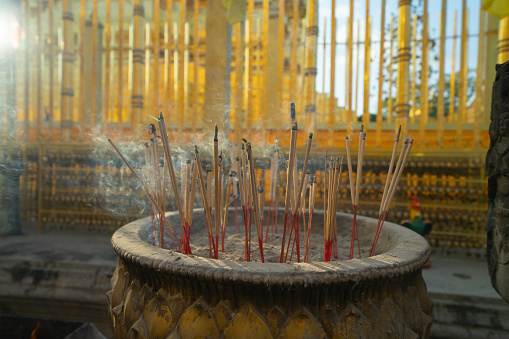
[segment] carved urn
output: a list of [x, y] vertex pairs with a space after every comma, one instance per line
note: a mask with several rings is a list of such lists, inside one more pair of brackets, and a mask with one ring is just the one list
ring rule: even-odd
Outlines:
[[[121, 228], [113, 235], [112, 244], [119, 258], [112, 280], [112, 290], [108, 292], [110, 320], [117, 338], [221, 338], [310, 338], [341, 337], [364, 338], [413, 338], [428, 337], [432, 320], [430, 316], [432, 304], [428, 296], [421, 270], [430, 255], [430, 246], [420, 235], [395, 224], [385, 223], [375, 255], [370, 258], [337, 261], [282, 264], [218, 260], [186, 255], [153, 246], [151, 238], [152, 228], [149, 217], [131, 223]], [[373, 239], [377, 220], [358, 216], [359, 235], [366, 240]], [[352, 215], [337, 213], [338, 236], [346, 235], [352, 224]], [[190, 244], [194, 234], [205, 231], [203, 211], [195, 210]], [[312, 232], [323, 232], [323, 214], [314, 211]], [[171, 225], [179, 225], [178, 212], [167, 213]]]

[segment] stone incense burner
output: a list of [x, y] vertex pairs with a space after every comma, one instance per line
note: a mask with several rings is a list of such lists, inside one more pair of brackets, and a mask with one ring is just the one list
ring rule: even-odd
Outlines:
[[[150, 237], [152, 226], [148, 217], [125, 225], [113, 235], [112, 244], [119, 258], [112, 282], [112, 290], [108, 292], [110, 319], [117, 338], [195, 338], [200, 337], [251, 338], [321, 338], [330, 337], [375, 338], [413, 338], [428, 337], [432, 320], [430, 316], [432, 303], [428, 297], [421, 270], [430, 255], [429, 244], [419, 235], [395, 224], [385, 223], [375, 255], [371, 258], [336, 261], [328, 263], [318, 262], [288, 264], [243, 262], [211, 259], [185, 255], [153, 246]], [[358, 216], [359, 235], [372, 240], [375, 231], [377, 220]], [[195, 232], [206, 232], [203, 211], [195, 210], [191, 241]], [[337, 213], [337, 223], [346, 235], [351, 227], [352, 215]], [[313, 216], [313, 232], [323, 232], [323, 214], [316, 210]], [[172, 225], [179, 225], [178, 212], [173, 212], [166, 215]]]

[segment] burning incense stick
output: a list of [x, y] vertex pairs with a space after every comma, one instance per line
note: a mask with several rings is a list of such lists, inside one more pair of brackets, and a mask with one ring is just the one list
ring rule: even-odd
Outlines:
[[148, 197], [152, 203], [163, 217], [164, 220], [175, 239], [179, 245], [180, 249], [182, 247], [180, 242], [176, 235], [175, 236], [174, 230], [157, 203], [151, 189], [146, 183], [138, 174], [132, 166], [116, 146], [110, 138], [108, 141], [129, 169], [140, 183], [144, 189]]
[[165, 122], [162, 113], [160, 113], [159, 124], [160, 134], [163, 146], [165, 157], [165, 162], [168, 168], [170, 175], [170, 179], [177, 206], [177, 210], [178, 209], [182, 227], [185, 227], [185, 220], [182, 209], [177, 183], [175, 172], [171, 155], [169, 145]]
[[198, 150], [195, 144], [195, 166], [198, 166], [197, 170], [199, 179], [201, 195], [202, 195], [203, 205], [205, 212], [206, 219], [206, 223], [209, 239], [209, 256], [213, 259], [213, 253], [215, 254], [216, 250], [215, 249], [215, 245], [212, 236], [212, 227], [211, 212], [209, 207], [209, 203], [207, 198], [205, 184], [201, 167], [201, 163]]
[[261, 230], [260, 217], [259, 213], [260, 213], [258, 202], [258, 199], [254, 199], [257, 195], [255, 191], [256, 187], [256, 176], [254, 168], [254, 162], [251, 149], [251, 145], [248, 141], [246, 144], [246, 149], [248, 158], [250, 175], [251, 186], [251, 190], [253, 201], [253, 208], [254, 212], [256, 229], [257, 233], [262, 264], [264, 262], [263, 247], [263, 242], [261, 236]]
[[309, 204], [309, 213], [308, 228], [306, 233], [305, 250], [305, 255], [304, 262], [308, 263], [309, 255], [309, 250], [311, 234], [312, 224], [312, 219], [314, 208], [316, 192], [316, 176], [312, 178], [312, 183], [310, 191]]
[[[303, 167], [299, 190], [297, 193], [297, 200], [294, 207], [293, 216], [292, 228], [290, 231], [291, 233], [294, 227], [295, 228], [295, 232], [297, 251], [297, 262], [300, 263], [300, 250], [299, 227], [299, 222], [298, 209], [304, 186], [304, 180], [307, 167], [312, 141], [313, 135], [314, 134], [310, 132], [307, 146], [306, 151]], [[289, 246], [291, 239], [291, 234], [290, 232], [288, 245]], [[288, 248], [287, 246], [287, 251], [286, 255], [288, 255]], [[285, 257], [286, 262], [286, 256]]]
[[290, 202], [291, 193], [291, 189], [290, 185], [292, 181], [293, 173], [293, 166], [294, 162], [293, 159], [294, 155], [293, 148], [295, 148], [296, 134], [298, 130], [298, 126], [296, 122], [294, 122], [292, 127], [291, 136], [289, 156], [288, 166], [287, 173], [286, 190], [285, 203], [285, 217], [283, 227], [283, 231], [281, 251], [280, 258], [280, 263], [283, 263], [284, 255], [285, 238], [286, 234], [288, 215], [288, 210]]
[[214, 176], [215, 206], [215, 230], [216, 246], [215, 251], [216, 249], [215, 256], [218, 260], [218, 236], [220, 224], [220, 200], [219, 177], [219, 168], [218, 163], [219, 159], [218, 148], [218, 128], [216, 124], [215, 127], [214, 137], [213, 160], [214, 172]]
[[228, 217], [228, 211], [229, 205], [228, 198], [229, 200], [231, 193], [232, 195], [232, 187], [234, 172], [230, 169], [227, 185], [227, 189], [225, 206], [224, 210], [225, 210], [223, 218], [222, 227], [222, 242], [221, 251], [224, 252], [224, 242], [226, 226], [227, 221]]
[[399, 157], [393, 177], [392, 181], [389, 188], [387, 197], [384, 204], [382, 212], [383, 216], [380, 225], [377, 229], [370, 253], [370, 257], [373, 256], [385, 219], [395, 194], [397, 186], [401, 177], [403, 171], [413, 144], [413, 139], [409, 142], [407, 137], [404, 144]]

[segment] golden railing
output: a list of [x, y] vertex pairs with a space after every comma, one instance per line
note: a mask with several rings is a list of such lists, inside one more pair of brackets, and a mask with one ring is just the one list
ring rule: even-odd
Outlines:
[[[388, 18], [386, 1], [381, 2], [380, 36], [373, 35], [369, 0], [365, 0], [365, 37], [355, 33], [353, 19], [348, 21], [347, 37], [338, 37], [335, 11], [336, 1], [332, 1], [332, 22], [328, 23], [318, 15], [319, 1], [277, 0], [248, 1], [244, 15], [239, 22], [228, 25], [229, 13], [218, 0], [181, 2], [174, 0], [63, 0], [59, 1], [23, 0], [18, 5], [18, 46], [3, 56], [13, 76], [0, 80], [2, 108], [0, 122], [7, 126], [19, 125], [26, 140], [54, 140], [82, 141], [90, 139], [90, 133], [100, 130], [129, 135], [140, 134], [153, 115], [161, 110], [177, 131], [190, 135], [200, 132], [211, 123], [217, 123], [233, 136], [259, 134], [261, 142], [273, 142], [287, 126], [289, 101], [296, 102], [300, 125], [324, 135], [324, 146], [335, 147], [332, 135], [335, 131], [352, 132], [361, 120], [373, 134], [377, 147], [385, 147], [395, 125], [400, 124], [414, 137], [421, 148], [484, 148], [489, 119], [491, 86], [494, 79], [494, 65], [507, 59], [508, 19], [499, 20], [480, 8], [468, 8], [463, 0], [460, 14], [446, 12], [446, 0], [441, 1], [439, 36], [430, 36], [428, 21], [428, 0], [423, 0], [413, 11], [408, 0], [399, 0], [397, 17]], [[331, 72], [329, 93], [316, 92], [317, 63], [321, 63], [319, 69]], [[470, 81], [467, 60], [477, 58], [476, 76], [473, 93], [466, 93]], [[344, 70], [345, 74], [345, 92], [332, 96], [338, 78], [334, 76]], [[475, 33], [467, 22], [469, 12], [479, 13], [479, 30]], [[446, 60], [446, 41], [452, 39], [455, 48], [451, 60]], [[477, 39], [479, 47], [477, 56], [469, 56], [467, 46]], [[429, 47], [434, 44], [438, 45], [438, 62], [431, 60]], [[363, 49], [366, 63], [360, 65], [352, 58]], [[433, 65], [438, 64], [438, 77], [429, 75], [430, 60]], [[344, 49], [346, 64], [337, 64], [336, 57]], [[456, 133], [456, 144], [446, 140], [453, 129]], [[454, 23], [453, 33], [444, 29], [453, 16]], [[378, 74], [371, 74], [370, 63], [378, 64]], [[363, 92], [362, 104], [356, 101], [359, 87]], [[371, 101], [377, 101], [376, 111], [369, 111]], [[350, 0], [350, 17], [354, 18], [354, 3]], [[325, 65], [325, 55], [331, 55], [331, 65]], [[437, 102], [430, 107], [429, 96], [435, 96]], [[447, 98], [458, 102], [446, 108]], [[321, 39], [332, 29], [331, 40]], [[426, 143], [430, 133], [437, 142]], [[452, 60], [453, 70], [445, 66]], [[2, 129], [3, 138], [10, 134]], [[371, 57], [377, 53], [386, 57]], [[431, 84], [437, 88], [430, 93]], [[323, 59], [318, 60], [319, 49]], [[323, 32], [318, 31], [323, 22]]]

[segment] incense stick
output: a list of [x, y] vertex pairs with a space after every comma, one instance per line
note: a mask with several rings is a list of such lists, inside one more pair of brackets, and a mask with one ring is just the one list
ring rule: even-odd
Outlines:
[[258, 199], [254, 199], [257, 195], [255, 191], [256, 185], [256, 176], [254, 168], [254, 162], [250, 142], [246, 143], [246, 148], [249, 164], [250, 177], [251, 185], [251, 191], [253, 199], [253, 208], [254, 212], [256, 229], [257, 233], [262, 264], [264, 261], [263, 248], [263, 244], [261, 236], [261, 226], [260, 221]]
[[216, 241], [215, 256], [218, 260], [218, 236], [220, 224], [220, 200], [219, 177], [219, 172], [218, 163], [219, 159], [218, 148], [218, 128], [215, 124], [213, 154], [214, 178], [215, 204], [214, 203], [215, 209], [215, 235]]
[[291, 189], [290, 184], [292, 180], [293, 174], [293, 158], [294, 154], [293, 149], [295, 146], [296, 133], [298, 129], [298, 126], [296, 122], [294, 122], [292, 127], [291, 134], [289, 157], [287, 173], [286, 189], [285, 202], [285, 215], [283, 227], [283, 231], [281, 251], [280, 258], [280, 263], [283, 263], [284, 255], [285, 238], [286, 234], [288, 214], [288, 210], [290, 202], [290, 195]]
[[148, 197], [161, 215], [162, 215], [165, 222], [175, 238], [180, 247], [182, 247], [171, 225], [158, 205], [153, 195], [149, 186], [145, 182], [138, 174], [128, 161], [119, 150], [110, 138], [108, 141], [127, 166], [129, 169], [140, 183], [144, 189]]
[[[297, 193], [297, 200], [295, 203], [295, 208], [293, 212], [293, 217], [292, 228], [295, 227], [295, 232], [297, 251], [297, 262], [300, 263], [300, 241], [299, 237], [298, 212], [298, 206], [299, 206], [303, 188], [304, 186], [304, 179], [307, 168], [311, 146], [312, 144], [313, 133], [310, 133], [309, 135], [303, 167], [299, 190]], [[291, 240], [291, 234], [290, 234], [288, 246]], [[287, 251], [286, 255], [288, 254], [288, 248], [287, 246]], [[297, 224], [295, 225], [296, 220]], [[292, 229], [289, 231], [292, 232]], [[285, 260], [286, 262], [286, 256]]]
[[403, 147], [401, 151], [400, 157], [398, 160], [398, 164], [396, 168], [393, 181], [389, 190], [388, 196], [385, 203], [383, 211], [383, 217], [379, 228], [377, 234], [376, 232], [375, 237], [370, 253], [370, 258], [374, 253], [378, 240], [382, 230], [385, 219], [395, 194], [397, 185], [398, 185], [406, 163], [409, 154], [413, 145], [413, 138], [409, 143], [407, 138]]
[[203, 205], [205, 212], [206, 220], [206, 224], [208, 232], [209, 240], [209, 256], [212, 258], [216, 250], [214, 242], [212, 238], [212, 225], [211, 212], [209, 207], [209, 203], [207, 198], [205, 184], [202, 171], [201, 170], [201, 163], [198, 150], [195, 144], [195, 165], [199, 168], [197, 169], [199, 179], [201, 195], [202, 195]]

